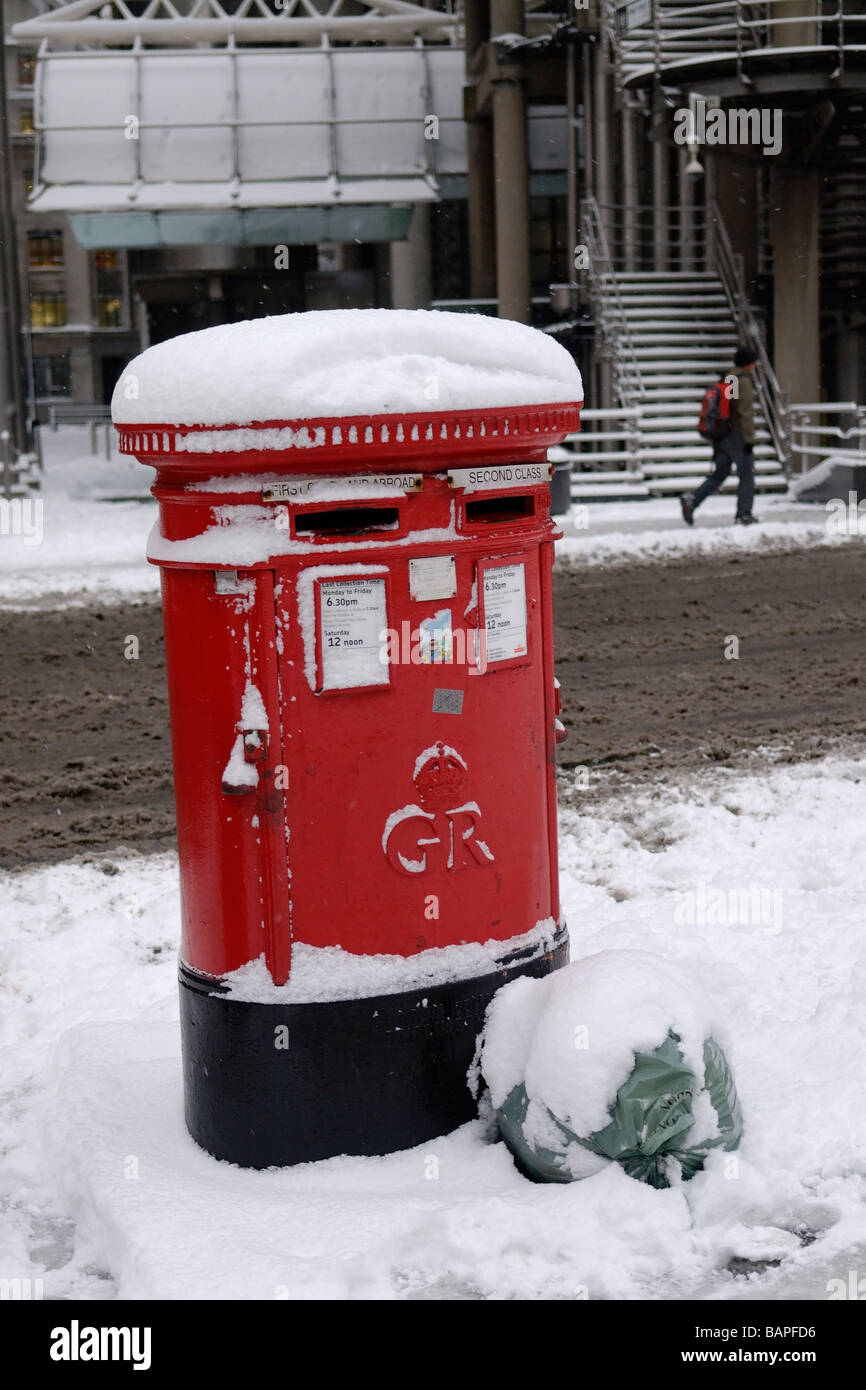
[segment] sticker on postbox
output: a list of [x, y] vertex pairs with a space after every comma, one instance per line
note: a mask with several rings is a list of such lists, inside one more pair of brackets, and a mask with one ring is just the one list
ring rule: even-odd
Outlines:
[[422, 664], [449, 663], [453, 660], [453, 639], [451, 615], [451, 609], [443, 609], [419, 623], [419, 659]]
[[486, 664], [526, 660], [528, 654], [525, 564], [513, 562], [504, 564], [487, 562], [481, 566], [483, 579], [482, 585]]
[[318, 600], [318, 686], [321, 691], [345, 690], [390, 684], [389, 664], [382, 659], [382, 635], [388, 627], [385, 577], [364, 576], [356, 578], [338, 579], [323, 578], [316, 581]]

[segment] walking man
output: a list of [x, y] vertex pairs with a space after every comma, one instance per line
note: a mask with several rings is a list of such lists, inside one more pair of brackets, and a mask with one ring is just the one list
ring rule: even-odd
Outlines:
[[713, 458], [713, 471], [694, 493], [684, 493], [681, 498], [682, 515], [687, 524], [692, 525], [694, 513], [706, 497], [718, 491], [731, 472], [732, 467], [736, 466], [738, 475], [737, 503], [735, 521], [744, 525], [754, 524], [757, 520], [752, 511], [754, 492], [754, 446], [755, 436], [753, 375], [758, 354], [750, 347], [741, 346], [736, 349], [733, 360], [735, 381], [731, 385], [730, 412], [731, 428], [725, 437], [714, 445]]

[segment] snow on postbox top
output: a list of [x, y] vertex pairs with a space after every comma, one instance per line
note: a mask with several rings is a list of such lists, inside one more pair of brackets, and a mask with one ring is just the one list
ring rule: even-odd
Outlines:
[[548, 447], [579, 427], [582, 385], [579, 371], [567, 351], [547, 335], [516, 322], [472, 314], [374, 309], [320, 311], [269, 317], [213, 327], [156, 344], [134, 359], [121, 376], [113, 394], [112, 411], [121, 449], [175, 477], [272, 470], [308, 473], [394, 467], [411, 458], [413, 467], [432, 471], [457, 454], [487, 460], [508, 454], [544, 458]]

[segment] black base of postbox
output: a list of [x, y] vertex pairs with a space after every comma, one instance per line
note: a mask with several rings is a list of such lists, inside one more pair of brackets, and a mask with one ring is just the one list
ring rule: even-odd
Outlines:
[[477, 1113], [466, 1079], [488, 1004], [500, 986], [521, 975], [544, 976], [568, 962], [568, 931], [561, 925], [550, 951], [541, 956], [517, 952], [503, 958], [495, 973], [404, 993], [329, 1002], [282, 1004], [244, 1002], [230, 997], [218, 983], [180, 965], [180, 994], [186, 1124], [193, 1138], [213, 1156], [246, 1167], [286, 1166], [341, 1155], [379, 1155], [419, 1145], [455, 1129]]

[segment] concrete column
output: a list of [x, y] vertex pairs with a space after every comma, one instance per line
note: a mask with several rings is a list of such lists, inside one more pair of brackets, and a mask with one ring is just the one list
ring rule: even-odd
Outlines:
[[584, 193], [587, 197], [592, 196], [595, 191], [595, 162], [596, 158], [593, 127], [593, 73], [592, 60], [593, 46], [584, 43], [579, 49], [580, 64], [581, 97], [583, 109], [582, 135], [584, 160]]
[[[531, 291], [529, 233], [529, 182], [525, 92], [519, 67], [506, 62], [500, 66], [493, 82], [493, 157], [495, 201], [497, 290], [500, 317], [529, 322]], [[523, 0], [490, 0], [490, 34], [524, 33]]]
[[620, 112], [621, 128], [623, 221], [622, 228], [622, 247], [623, 267], [626, 272], [636, 271], [638, 262], [638, 191], [637, 146], [634, 114], [627, 106]]
[[486, 119], [471, 119], [467, 124], [468, 186], [468, 226], [470, 297], [477, 299], [496, 299], [495, 225], [493, 166], [493, 143], [491, 123]]
[[836, 381], [832, 384], [831, 396], [835, 399], [866, 403], [866, 327], [861, 326], [841, 332], [836, 339]]
[[771, 195], [770, 232], [774, 258], [774, 367], [781, 387], [793, 403], [819, 400], [821, 385], [819, 318], [819, 199], [821, 175], [819, 169], [807, 169], [803, 173], [774, 168], [771, 175]]
[[95, 367], [88, 345], [75, 345], [69, 350], [71, 386], [71, 398], [80, 401], [92, 402], [99, 398], [95, 375]]
[[755, 195], [756, 182], [753, 163], [714, 153], [710, 156], [715, 172], [715, 194], [721, 216], [729, 236], [734, 252], [742, 256], [745, 283], [751, 298], [757, 278], [759, 242], [758, 201]]
[[691, 271], [695, 269], [694, 246], [694, 215], [695, 193], [694, 184], [685, 171], [691, 157], [687, 146], [681, 144], [678, 148], [678, 200], [680, 211], [680, 270]]
[[63, 245], [65, 290], [67, 317], [67, 324], [88, 325], [93, 324], [93, 279], [94, 273], [91, 253], [80, 246], [67, 224], [64, 230]]
[[[568, 247], [567, 280], [571, 284], [574, 280], [573, 265], [578, 236], [579, 213], [578, 204], [578, 169], [577, 124], [578, 86], [577, 55], [573, 45], [566, 45], [565, 54], [566, 77], [567, 201], [567, 243]], [[574, 300], [573, 293], [569, 299], [573, 308]]]
[[609, 208], [612, 202], [613, 170], [613, 153], [611, 145], [611, 98], [609, 74], [609, 63], [606, 45], [602, 42], [593, 48], [593, 118], [594, 122], [593, 139], [595, 186], [595, 195], [602, 211], [602, 218], [605, 222], [610, 215]]
[[403, 309], [429, 308], [431, 296], [431, 269], [430, 206], [425, 203], [416, 203], [413, 209], [407, 238], [401, 241], [396, 240], [389, 243], [390, 263], [391, 307]]
[[525, 96], [521, 81], [509, 80], [495, 83], [493, 99], [493, 143], [496, 223], [496, 263], [499, 316], [529, 323], [531, 290], [529, 240], [529, 191]]
[[772, 46], [784, 48], [816, 45], [818, 41], [818, 27], [814, 17], [815, 11], [814, 0], [776, 0], [770, 8], [771, 17], [777, 20], [795, 20], [801, 16], [801, 22], [790, 22], [774, 25], [771, 31]]
[[150, 328], [147, 304], [136, 292], [133, 299], [133, 316], [138, 338], [138, 352], [145, 351], [150, 345]]
[[604, 409], [612, 409], [616, 403], [613, 398], [613, 373], [611, 361], [607, 358], [602, 358], [598, 364], [598, 384], [599, 398], [597, 408]]
[[718, 192], [718, 161], [715, 157], [709, 156], [703, 160], [705, 169], [704, 184], [704, 194], [706, 208], [711, 209], [713, 202], [717, 200]]
[[212, 274], [207, 277], [207, 290], [209, 305], [209, 326], [216, 326], [228, 322], [228, 312], [226, 300], [225, 286], [223, 276], [219, 274]]
[[463, 7], [464, 46], [466, 56], [467, 66], [472, 63], [479, 47], [487, 41], [488, 35], [485, 29], [486, 8], [482, 0], [464, 0]]
[[653, 119], [652, 169], [653, 203], [653, 246], [654, 250], [653, 269], [659, 273], [669, 270], [669, 217], [668, 206], [670, 202], [668, 119], [664, 110], [656, 113]]

